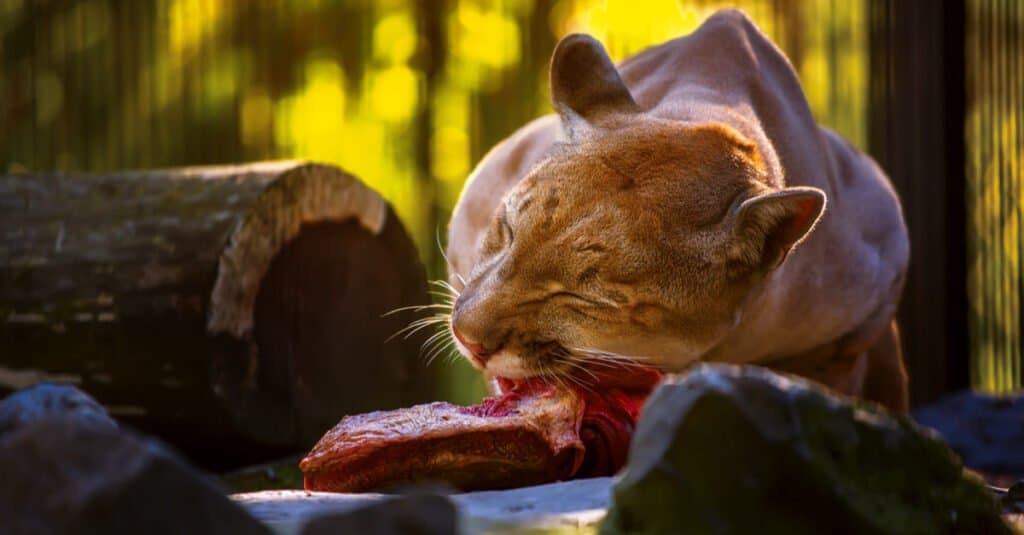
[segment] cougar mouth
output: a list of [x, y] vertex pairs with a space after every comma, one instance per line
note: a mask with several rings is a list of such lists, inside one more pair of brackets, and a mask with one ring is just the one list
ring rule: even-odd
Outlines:
[[554, 384], [544, 376], [518, 381], [498, 377], [496, 382], [502, 393], [502, 397], [490, 399], [501, 400], [509, 396], [521, 396], [549, 389], [567, 389], [578, 401], [576, 430], [583, 447], [583, 455], [578, 470], [569, 477], [593, 477], [613, 475], [625, 464], [632, 435], [646, 398], [663, 375], [656, 369], [635, 364], [622, 365], [611, 368], [604, 367], [573, 370], [572, 379]]

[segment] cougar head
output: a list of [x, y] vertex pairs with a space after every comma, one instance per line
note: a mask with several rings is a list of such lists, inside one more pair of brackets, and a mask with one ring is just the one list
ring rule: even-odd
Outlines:
[[757, 146], [732, 128], [720, 123], [687, 123], [655, 117], [639, 107], [601, 45], [589, 36], [571, 35], [560, 42], [551, 61], [552, 102], [561, 117], [567, 140], [559, 145], [506, 195], [495, 213], [452, 314], [451, 329], [461, 352], [476, 366], [499, 376], [513, 378], [570, 373], [574, 368], [614, 364], [623, 358], [672, 369], [687, 365], [716, 344], [736, 324], [737, 312], [750, 289], [784, 261], [788, 253], [812, 228], [824, 209], [825, 194], [816, 188], [771, 188]]

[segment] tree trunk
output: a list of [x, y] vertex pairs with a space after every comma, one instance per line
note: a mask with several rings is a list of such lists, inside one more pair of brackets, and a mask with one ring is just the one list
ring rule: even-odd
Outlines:
[[332, 167], [292, 162], [194, 168], [98, 175], [0, 175], [0, 395], [39, 381], [74, 383], [93, 395], [121, 421], [164, 438], [209, 468], [226, 468], [309, 447], [344, 414], [403, 406], [425, 400], [430, 394], [430, 376], [417, 357], [417, 339], [383, 341], [413, 319], [412, 311], [381, 317], [393, 308], [428, 303], [423, 270], [415, 249], [391, 208], [380, 196], [349, 175]]

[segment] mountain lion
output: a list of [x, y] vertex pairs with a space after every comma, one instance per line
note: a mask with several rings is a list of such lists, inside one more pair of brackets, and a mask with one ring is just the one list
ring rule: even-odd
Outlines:
[[757, 364], [809, 377], [844, 393], [878, 401], [899, 412], [908, 409], [907, 382], [894, 315], [903, 286], [910, 248], [898, 198], [880, 167], [844, 139], [815, 123], [791, 65], [779, 50], [738, 10], [715, 13], [695, 33], [643, 51], [615, 67], [599, 42], [586, 35], [570, 35], [558, 43], [551, 62], [551, 95], [556, 114], [533, 121], [491, 150], [472, 173], [451, 219], [448, 242], [450, 282], [460, 293], [452, 312], [450, 327], [461, 353], [488, 374], [511, 378], [566, 375], [578, 368], [629, 360], [674, 371], [702, 360]]

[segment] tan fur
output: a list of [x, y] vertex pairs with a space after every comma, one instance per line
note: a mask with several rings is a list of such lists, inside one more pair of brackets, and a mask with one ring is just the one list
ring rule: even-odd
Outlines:
[[462, 292], [453, 311], [452, 325], [466, 339], [489, 352], [485, 361], [459, 345], [471, 360], [491, 373], [513, 377], [566, 372], [590, 361], [599, 365], [624, 356], [675, 371], [698, 361], [756, 363], [796, 371], [854, 395], [865, 395], [905, 411], [906, 379], [893, 320], [909, 255], [906, 231], [895, 192], [874, 162], [835, 134], [816, 125], [788, 61], [741, 12], [728, 9], [713, 16], [693, 34], [640, 53], [614, 69], [597, 43], [577, 35], [560, 43], [553, 60], [552, 93], [558, 115], [538, 119], [497, 146], [472, 173], [453, 216], [449, 231], [450, 280]]

